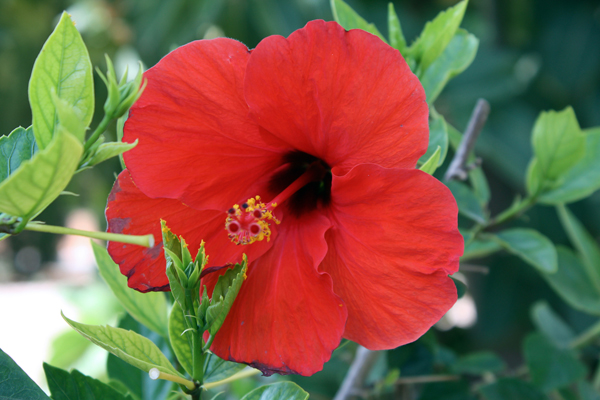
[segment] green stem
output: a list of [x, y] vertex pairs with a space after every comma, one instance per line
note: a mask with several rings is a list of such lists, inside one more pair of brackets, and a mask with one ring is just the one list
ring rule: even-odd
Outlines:
[[118, 234], [104, 232], [86, 231], [63, 227], [42, 224], [33, 222], [29, 222], [25, 227], [24, 230], [60, 234], [75, 235], [116, 242], [126, 243], [138, 245], [146, 247], [152, 247], [154, 244], [154, 238], [152, 234], [142, 236]]
[[109, 124], [112, 118], [111, 118], [106, 115], [105, 115], [100, 123], [96, 128], [94, 132], [86, 142], [84, 146], [84, 155], [98, 139], [101, 134], [105, 131]]
[[534, 196], [525, 198], [517, 207], [512, 207], [508, 209], [501, 213], [484, 225], [482, 230], [492, 228], [516, 218], [520, 216], [528, 210], [535, 204], [537, 200], [537, 196]]
[[584, 346], [590, 343], [600, 335], [600, 321], [586, 330], [581, 334], [574, 339], [570, 344], [570, 348], [579, 348]]
[[210, 345], [211, 347], [213, 340], [214, 342], [214, 335], [210, 335], [209, 338], [203, 348], [203, 352], [205, 352], [210, 349]]
[[259, 374], [261, 371], [251, 368], [247, 368], [229, 377], [219, 381], [213, 382], [208, 383], [203, 385], [206, 390], [208, 390], [226, 383], [245, 378], [255, 375]]

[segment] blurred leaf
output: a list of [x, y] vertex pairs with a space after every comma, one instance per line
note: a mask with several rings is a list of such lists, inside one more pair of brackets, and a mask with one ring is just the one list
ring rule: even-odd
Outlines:
[[304, 400], [309, 398], [309, 394], [296, 384], [291, 382], [280, 382], [263, 386], [253, 390], [244, 396], [241, 400]]
[[598, 393], [591, 384], [585, 381], [584, 381], [577, 383], [577, 386], [580, 397], [581, 400], [600, 400], [600, 393]]
[[82, 357], [89, 347], [91, 343], [76, 332], [69, 329], [53, 339], [50, 350], [51, 355], [49, 363], [53, 364], [60, 368], [68, 368], [76, 361]]
[[17, 170], [22, 163], [32, 158], [34, 154], [38, 151], [32, 127], [26, 129], [19, 127], [15, 129], [7, 136], [0, 137], [0, 182], [4, 181], [7, 177]]
[[[108, 375], [111, 379], [122, 383], [132, 395], [141, 400], [146, 400], [165, 399], [174, 383], [160, 379], [152, 380], [147, 373], [125, 362], [112, 354], [108, 354], [106, 366]], [[125, 313], [119, 322], [118, 327], [126, 330], [130, 330], [140, 334], [150, 339], [166, 354], [170, 356], [170, 354], [166, 340], [156, 333], [151, 331], [135, 320], [129, 314]]]
[[518, 228], [505, 230], [498, 233], [493, 237], [501, 246], [511, 253], [519, 257], [540, 271], [547, 274], [556, 272], [558, 268], [556, 250], [552, 242], [546, 237], [537, 231], [532, 229]]
[[404, 56], [406, 48], [406, 41], [402, 31], [401, 25], [398, 17], [395, 11], [394, 6], [391, 1], [388, 5], [388, 34], [391, 46], [399, 51]]
[[148, 339], [134, 332], [108, 326], [97, 326], [84, 324], [73, 321], [66, 317], [61, 313], [66, 322], [77, 331], [95, 344], [134, 366], [146, 372], [153, 368], [157, 368], [160, 372], [181, 376], [174, 368], [166, 357], [154, 343]]
[[441, 149], [441, 153], [438, 161], [436, 167], [439, 167], [443, 162], [446, 156], [448, 148], [448, 135], [446, 123], [444, 119], [440, 114], [430, 120], [429, 144], [426, 153], [419, 159], [419, 163], [423, 164], [428, 161], [432, 157], [439, 146]]
[[427, 23], [418, 39], [410, 46], [408, 54], [419, 62], [418, 76], [422, 77], [424, 73], [429, 67], [444, 51], [454, 36], [463, 18], [468, 1], [464, 0], [452, 7], [438, 14], [435, 19]]
[[0, 399], [39, 400], [48, 400], [50, 399], [44, 392], [9, 356], [0, 349]]
[[179, 303], [175, 302], [171, 311], [168, 325], [170, 342], [174, 352], [178, 361], [190, 376], [192, 375], [192, 370], [193, 366], [192, 361], [192, 348], [191, 335], [197, 334], [195, 331], [189, 330], [185, 333], [183, 333], [187, 328], [184, 318], [183, 312]]
[[347, 4], [341, 0], [332, 0], [330, 2], [334, 20], [347, 30], [354, 29], [361, 29], [366, 31], [379, 37], [382, 41], [387, 42], [383, 35], [378, 30], [375, 25], [366, 21]]
[[460, 261], [464, 261], [476, 258], [481, 258], [499, 251], [503, 248], [495, 241], [493, 240], [485, 240], [481, 238], [472, 239], [468, 241], [465, 235], [465, 247], [463, 255]]
[[581, 379], [586, 375], [587, 371], [585, 367], [573, 354], [570, 350], [558, 349], [543, 335], [539, 333], [533, 333], [526, 338], [524, 344], [524, 355], [530, 374], [532, 382], [541, 389], [546, 392], [565, 386]]
[[419, 169], [424, 172], [428, 173], [429, 175], [433, 175], [438, 166], [438, 164], [440, 157], [441, 151], [441, 147], [439, 146], [438, 145], [436, 151], [432, 154], [430, 158], [426, 160], [423, 164]]
[[479, 41], [475, 36], [462, 29], [458, 29], [456, 33], [443, 52], [424, 72], [421, 78], [421, 82], [425, 90], [428, 104], [432, 104], [437, 98], [450, 79], [463, 72], [473, 61], [477, 52]]
[[105, 247], [91, 241], [92, 246], [96, 261], [101, 275], [121, 304], [130, 315], [138, 321], [165, 338], [168, 338], [167, 327], [168, 323], [167, 318], [168, 313], [166, 300], [164, 294], [159, 292], [149, 293], [141, 293], [128, 287], [126, 277], [120, 273], [118, 265], [112, 260]]
[[457, 202], [458, 207], [461, 214], [474, 221], [482, 224], [486, 222], [487, 218], [478, 199], [470, 188], [466, 185], [462, 183], [454, 181], [446, 182], [447, 187], [451, 190]]
[[479, 391], [485, 400], [547, 400], [547, 397], [531, 384], [522, 380], [511, 378], [502, 378], [491, 384], [479, 388]]
[[45, 149], [50, 143], [57, 130], [57, 111], [52, 99], [53, 92], [68, 105], [74, 107], [77, 115], [85, 127], [89, 126], [93, 115], [94, 107], [94, 96], [92, 68], [87, 49], [79, 33], [75, 27], [68, 14], [64, 11], [57, 26], [44, 45], [34, 65], [29, 85], [29, 96], [32, 112], [34, 131], [37, 143], [40, 149]]
[[224, 360], [220, 358], [214, 354], [210, 353], [208, 356], [206, 369], [205, 370], [204, 382], [209, 383], [216, 382], [227, 378], [243, 370], [247, 367], [245, 364], [241, 364]]
[[451, 278], [453, 281], [456, 287], [457, 291], [457, 298], [459, 299], [463, 297], [467, 290], [467, 288], [466, 284], [459, 280], [451, 276]]
[[470, 393], [469, 384], [466, 380], [460, 380], [462, 381], [448, 382], [438, 382], [426, 384], [424, 386], [421, 394], [418, 399], [421, 400], [475, 400], [475, 396]]
[[[585, 153], [586, 138], [582, 133], [572, 108], [569, 107], [559, 112], [554, 111], [542, 112], [535, 123], [532, 134], [532, 143], [535, 157], [532, 162], [537, 162], [536, 168], [531, 167], [531, 173], [537, 177], [530, 178], [530, 194], [536, 194], [544, 190], [548, 183], [554, 181], [566, 172], [583, 158]], [[535, 182], [539, 182], [536, 186]]]
[[566, 206], [557, 206], [557, 210], [559, 218], [563, 227], [567, 233], [571, 242], [580, 254], [589, 279], [592, 281], [596, 288], [600, 289], [600, 249], [597, 242], [594, 239], [586, 230], [579, 220], [571, 213]]
[[600, 315], [600, 289], [596, 286], [590, 278], [583, 264], [571, 250], [561, 246], [557, 246], [558, 263], [559, 267], [557, 272], [553, 274], [541, 274], [554, 290], [569, 304], [573, 307], [584, 312], [596, 315]]
[[483, 351], [481, 352], [473, 353], [459, 358], [455, 364], [451, 366], [452, 372], [458, 374], [482, 375], [488, 372], [498, 373], [506, 369], [506, 365], [503, 360], [493, 353], [488, 351]]
[[75, 369], [70, 373], [45, 363], [43, 366], [45, 372], [47, 381], [53, 400], [98, 400], [102, 399], [121, 400], [133, 400], [132, 396], [125, 396], [116, 390], [102, 382], [85, 375]]
[[585, 198], [600, 188], [600, 126], [596, 128], [584, 131], [586, 143], [585, 146], [586, 151], [584, 157], [561, 177], [557, 187], [546, 192], [541, 195], [539, 201], [548, 204], [553, 204], [570, 203]]
[[110, 158], [120, 155], [136, 146], [138, 142], [138, 138], [134, 143], [114, 142], [110, 142], [101, 144], [86, 166], [93, 166], [98, 164]]
[[567, 349], [575, 337], [575, 333], [552, 309], [547, 302], [542, 300], [535, 303], [531, 310], [531, 317], [537, 329], [545, 335], [558, 348]]
[[69, 133], [61, 129], [57, 133], [47, 148], [38, 152], [29, 160], [23, 162], [18, 170], [11, 174], [11, 176], [0, 183], [0, 211], [15, 216], [30, 219], [46, 208], [52, 201], [58, 197], [68, 184], [78, 164], [83, 148], [80, 142]]

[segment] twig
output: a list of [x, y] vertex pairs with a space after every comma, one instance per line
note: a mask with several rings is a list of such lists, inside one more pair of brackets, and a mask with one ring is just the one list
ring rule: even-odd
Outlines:
[[354, 360], [341, 386], [333, 400], [344, 400], [348, 399], [355, 394], [356, 390], [359, 390], [378, 357], [380, 353], [366, 349], [362, 346], [358, 346]]
[[463, 137], [460, 144], [457, 149], [453, 159], [444, 177], [444, 181], [457, 180], [466, 180], [469, 166], [472, 170], [472, 166], [467, 165], [468, 158], [474, 147], [476, 141], [486, 121], [490, 111], [489, 103], [483, 99], [479, 99], [474, 109]]
[[421, 376], [414, 376], [398, 378], [393, 384], [399, 385], [403, 385], [416, 384], [438, 382], [455, 381], [461, 378], [459, 375], [425, 375]]
[[489, 267], [485, 266], [475, 265], [471, 264], [461, 263], [460, 266], [460, 272], [467, 272], [480, 273], [486, 275], [489, 273]]

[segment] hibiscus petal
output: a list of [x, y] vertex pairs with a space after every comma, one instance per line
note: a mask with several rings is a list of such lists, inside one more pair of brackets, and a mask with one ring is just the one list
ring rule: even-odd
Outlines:
[[265, 195], [263, 188], [270, 177], [266, 174], [281, 164], [281, 156], [274, 138], [268, 138], [248, 116], [248, 108], [243, 97], [243, 79], [250, 52], [243, 44], [233, 39], [220, 39], [196, 41], [176, 49], [143, 75], [148, 83], [141, 97], [132, 108], [125, 127], [124, 141], [132, 142], [139, 138], [138, 146], [124, 154], [126, 163], [137, 185], [147, 196], [178, 199], [195, 209], [212, 209], [225, 210], [256, 195]]
[[463, 240], [457, 228], [457, 205], [449, 190], [434, 178], [418, 170], [386, 169], [376, 165], [359, 165], [344, 176], [333, 176], [331, 214], [335, 226], [326, 234], [329, 250], [320, 268], [332, 276], [335, 291], [348, 306], [348, 320], [344, 336], [371, 349], [389, 349], [414, 341], [428, 330], [455, 303], [457, 296], [454, 284], [448, 276], [458, 270], [459, 258], [463, 251]]
[[387, 45], [375, 36], [360, 30], [346, 31], [335, 22], [311, 21], [302, 29], [295, 31], [287, 39], [280, 36], [271, 36], [261, 41], [253, 51], [248, 64], [244, 87], [246, 100], [257, 122], [263, 127], [298, 150], [311, 154], [345, 171], [359, 163], [374, 163], [387, 167], [413, 168], [428, 146], [428, 109], [423, 88], [398, 51]]
[[[171, 231], [179, 236], [183, 236], [194, 258], [203, 239], [206, 243], [205, 248], [210, 260], [207, 267], [218, 266], [241, 261], [243, 253], [247, 253], [252, 260], [265, 253], [272, 243], [264, 241], [256, 243], [252, 246], [236, 246], [230, 241], [224, 227], [226, 215], [220, 211], [209, 210], [199, 211], [189, 207], [177, 200], [169, 199], [152, 199], [143, 194], [135, 185], [127, 169], [119, 175], [109, 197], [106, 212], [108, 224], [108, 232], [128, 234], [153, 234], [156, 244], [151, 248], [145, 248], [140, 246], [109, 241], [108, 250], [114, 261], [120, 265], [121, 272], [128, 277], [128, 286], [142, 292], [169, 290], [168, 281], [165, 270], [165, 266], [160, 219], [165, 220]], [[271, 237], [275, 238], [277, 234], [273, 229]]]
[[[344, 329], [347, 313], [345, 306], [338, 296], [334, 294], [331, 277], [327, 274], [317, 272], [317, 266], [322, 260], [327, 250], [324, 234], [331, 224], [325, 216], [315, 213], [305, 216], [299, 221], [288, 215], [279, 227], [279, 235], [272, 248], [249, 266], [247, 277], [222, 328], [215, 337], [211, 350], [223, 359], [246, 363], [261, 370], [266, 376], [274, 373], [310, 375], [322, 369], [323, 365], [330, 357], [333, 350], [339, 345]], [[202, 280], [211, 293], [217, 277], [213, 274]]]

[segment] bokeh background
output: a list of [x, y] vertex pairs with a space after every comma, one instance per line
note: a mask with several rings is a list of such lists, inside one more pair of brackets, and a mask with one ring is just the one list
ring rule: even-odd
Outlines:
[[[481, 39], [477, 57], [467, 71], [452, 81], [436, 102], [436, 109], [462, 131], [478, 98], [488, 99], [492, 111], [476, 147], [492, 189], [491, 213], [505, 209], [523, 188], [526, 166], [531, 156], [530, 133], [539, 111], [573, 106], [582, 128], [600, 125], [600, 3], [596, 0], [471, 0], [462, 26]], [[329, 0], [0, 0], [0, 134], [9, 134], [16, 126], [30, 126], [31, 116], [27, 98], [28, 81], [35, 58], [54, 27], [62, 10], [70, 12], [88, 47], [93, 65], [105, 70], [104, 53], [113, 59], [119, 76], [127, 66], [135, 73], [139, 59], [147, 69], [172, 49], [193, 40], [221, 36], [236, 38], [252, 48], [266, 35], [287, 35], [313, 19], [332, 20]], [[102, 353], [92, 349], [61, 321], [59, 310], [88, 323], [115, 323], [119, 308], [97, 275], [88, 240], [27, 232], [0, 242], [0, 346], [44, 386], [40, 361], [45, 360], [62, 367], [76, 366], [86, 373], [101, 377], [103, 370]], [[532, 328], [529, 315], [530, 305], [544, 298], [575, 328], [581, 330], [591, 323], [590, 317], [573, 310], [556, 296], [533, 269], [508, 254], [472, 263], [462, 274], [468, 285], [468, 296], [434, 332], [439, 341], [460, 354], [481, 349], [497, 351], [511, 366], [520, 364], [521, 340]], [[62, 196], [38, 218], [48, 223], [88, 229], [106, 229], [103, 212], [108, 192], [120, 167], [115, 158], [77, 175], [68, 189], [79, 196]], [[418, 35], [424, 24], [442, 10], [454, 4], [455, 0], [394, 0], [394, 4], [409, 43]], [[296, 379], [317, 398], [330, 398], [344, 375], [352, 345], [345, 352], [340, 352], [325, 371], [311, 378]], [[536, 228], [557, 243], [569, 244], [552, 207], [538, 206], [528, 213], [526, 218], [512, 224]], [[600, 192], [570, 207], [596, 238], [600, 236]], [[387, 0], [347, 0], [366, 19], [376, 24], [381, 32], [387, 32]], [[387, 353], [388, 365], [402, 368], [402, 374], [421, 371], [418, 362], [421, 343]], [[96, 74], [97, 119], [101, 117], [106, 90]], [[115, 130], [112, 126], [107, 135], [114, 139]]]

